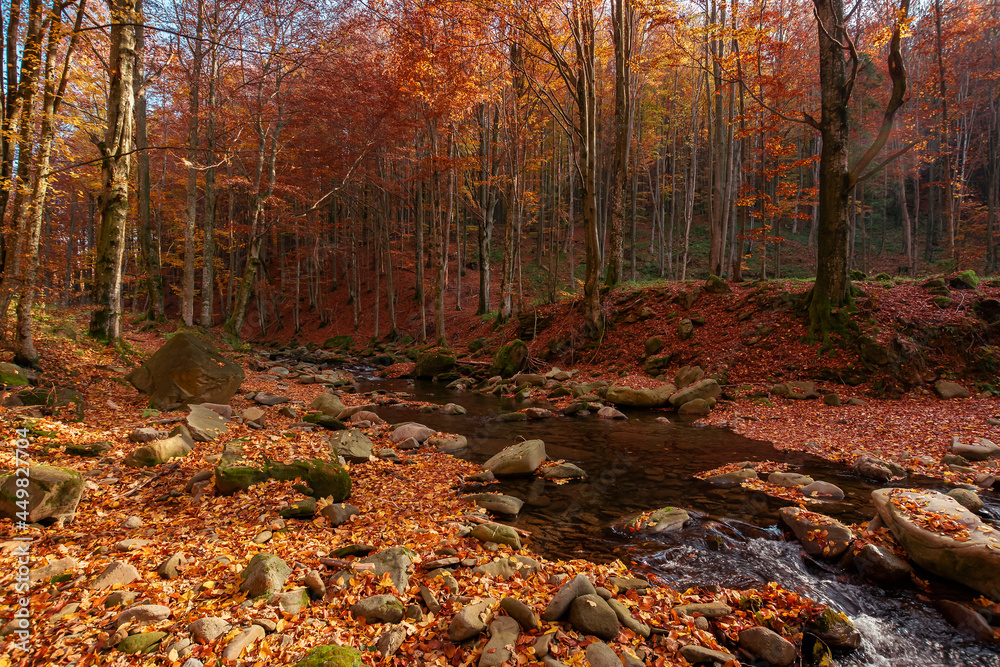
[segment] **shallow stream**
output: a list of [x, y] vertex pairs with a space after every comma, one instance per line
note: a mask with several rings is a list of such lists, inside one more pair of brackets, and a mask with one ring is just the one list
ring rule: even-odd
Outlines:
[[[910, 587], [886, 590], [866, 582], [854, 571], [806, 557], [796, 542], [786, 540], [778, 523], [778, 510], [789, 503], [737, 487], [721, 489], [695, 479], [691, 475], [734, 462], [770, 460], [786, 464], [788, 469], [836, 484], [846, 492], [845, 501], [809, 507], [846, 523], [866, 522], [875, 514], [869, 496], [876, 487], [846, 468], [803, 453], [778, 451], [766, 442], [750, 440], [723, 428], [698, 428], [684, 422], [658, 423], [654, 412], [630, 411], [628, 421], [611, 421], [592, 416], [505, 423], [492, 420], [498, 414], [531, 405], [472, 392], [456, 392], [430, 382], [372, 379], [359, 372], [359, 391], [409, 392], [419, 401], [441, 404], [455, 402], [465, 407], [469, 414], [457, 416], [418, 412], [408, 407], [379, 406], [378, 413], [389, 422], [418, 421], [438, 430], [466, 435], [470, 447], [462, 457], [480, 463], [520, 438], [544, 440], [548, 457], [573, 462], [588, 472], [589, 480], [560, 485], [537, 478], [501, 482], [494, 490], [521, 498], [526, 504], [520, 515], [509, 523], [532, 532], [529, 548], [550, 559], [582, 558], [601, 562], [618, 558], [643, 574], [675, 588], [714, 584], [743, 589], [771, 581], [845, 612], [865, 636], [860, 650], [837, 658], [840, 665], [917, 666], [957, 665], [1000, 667], [1000, 653], [961, 636], [934, 608], [934, 600], [951, 599], [966, 602], [977, 596], [969, 590], [918, 571], [920, 577], [932, 583], [929, 593]], [[695, 518], [680, 531], [653, 540], [616, 530], [613, 526], [621, 517], [669, 505], [684, 508]], [[1000, 519], [1000, 501], [993, 492], [984, 492], [984, 516]], [[942, 488], [936, 480], [909, 478], [905, 485]]]

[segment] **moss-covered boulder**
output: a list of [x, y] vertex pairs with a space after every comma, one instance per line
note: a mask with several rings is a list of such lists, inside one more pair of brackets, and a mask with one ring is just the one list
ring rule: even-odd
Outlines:
[[335, 349], [349, 349], [353, 343], [352, 335], [336, 335], [327, 338], [322, 347], [326, 350]]
[[[26, 523], [54, 520], [60, 525], [73, 519], [83, 491], [83, 480], [81, 474], [73, 470], [49, 466], [33, 466], [27, 469], [27, 477], [13, 473], [0, 477], [0, 517]], [[25, 478], [28, 485], [23, 486]]]
[[351, 495], [351, 481], [348, 472], [336, 462], [319, 459], [296, 461], [290, 464], [278, 463], [269, 463], [266, 469], [268, 477], [283, 481], [298, 479], [305, 483], [309, 488], [309, 494], [317, 498], [332, 497], [334, 503], [341, 503]]
[[149, 653], [157, 649], [160, 642], [167, 636], [168, 632], [159, 631], [157, 632], [151, 632], [135, 634], [128, 636], [117, 645], [117, 649], [123, 653], [132, 654]]
[[303, 418], [304, 422], [313, 424], [329, 430], [343, 430], [348, 428], [344, 423], [335, 417], [319, 413], [306, 414]]
[[950, 286], [955, 289], [975, 289], [978, 285], [981, 279], [976, 275], [975, 271], [971, 269], [960, 273], [953, 277], [949, 282]]
[[278, 556], [268, 553], [259, 553], [253, 557], [246, 567], [240, 574], [242, 581], [239, 588], [251, 598], [279, 593], [291, 572], [291, 568]]
[[222, 355], [211, 343], [188, 332], [182, 332], [174, 335], [139, 367], [127, 375], [126, 379], [140, 392], [149, 395], [151, 407], [170, 411], [187, 404], [213, 403], [226, 404], [238, 390], [245, 376], [241, 367]]
[[26, 371], [21, 367], [11, 363], [0, 363], [0, 384], [8, 386], [23, 386], [29, 383]]
[[529, 357], [528, 348], [525, 342], [519, 339], [515, 339], [500, 348], [495, 355], [489, 372], [491, 376], [499, 375], [504, 378], [510, 378], [524, 369]]
[[449, 352], [442, 350], [424, 352], [416, 358], [416, 363], [414, 371], [414, 377], [421, 379], [430, 379], [438, 375], [452, 370], [455, 366], [457, 357]]
[[333, 645], [324, 645], [313, 648], [301, 659], [293, 667], [364, 667], [363, 655], [355, 649]]
[[707, 293], [714, 294], [726, 294], [732, 291], [728, 284], [718, 276], [712, 275], [706, 281], [704, 288]]
[[258, 468], [246, 466], [218, 466], [215, 471], [215, 485], [217, 493], [224, 496], [232, 495], [239, 491], [244, 491], [269, 479], [267, 472]]

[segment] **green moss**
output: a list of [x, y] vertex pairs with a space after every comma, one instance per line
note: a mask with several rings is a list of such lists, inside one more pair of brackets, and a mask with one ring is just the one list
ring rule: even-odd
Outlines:
[[150, 632], [131, 635], [118, 644], [118, 650], [127, 654], [146, 653], [154, 650], [161, 640], [167, 636], [167, 632]]
[[362, 654], [355, 649], [333, 645], [324, 645], [312, 649], [299, 661], [295, 663], [295, 667], [363, 667]]
[[321, 414], [323, 413], [314, 413], [312, 414], [308, 414], [303, 417], [303, 421], [317, 425], [330, 430], [343, 430], [347, 428], [343, 422], [332, 416]]
[[943, 309], [951, 306], [952, 301], [949, 297], [945, 296], [937, 296], [931, 301], [938, 307]]
[[519, 339], [515, 339], [499, 349], [494, 357], [494, 361], [490, 368], [490, 375], [499, 375], [506, 378], [511, 377], [522, 370], [526, 364], [528, 359], [528, 349], [526, 343]]
[[265, 471], [252, 467], [220, 467], [215, 469], [215, 487], [221, 495], [230, 495], [239, 491], [244, 491], [257, 484], [267, 481], [268, 475]]
[[6, 363], [0, 363], [0, 384], [8, 386], [22, 386], [28, 384], [28, 379], [23, 369], [14, 364]]

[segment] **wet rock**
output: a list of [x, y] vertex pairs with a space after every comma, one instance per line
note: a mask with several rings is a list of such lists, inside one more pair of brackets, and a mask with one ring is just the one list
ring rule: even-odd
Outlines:
[[677, 390], [673, 385], [668, 384], [649, 389], [643, 389], [624, 386], [613, 386], [607, 390], [605, 397], [607, 401], [617, 406], [640, 408], [658, 408], [668, 406], [671, 396]]
[[186, 417], [187, 426], [193, 440], [200, 442], [212, 442], [228, 430], [227, 420], [216, 412], [201, 405], [189, 405], [189, 413]]
[[643, 529], [647, 529], [653, 533], [665, 533], [674, 532], [680, 530], [687, 521], [691, 518], [687, 511], [679, 508], [671, 507], [664, 507], [652, 513], [640, 526], [639, 519], [634, 519], [627, 524], [630, 527]]
[[251, 625], [250, 627], [242, 631], [231, 640], [222, 651], [221, 656], [224, 663], [231, 661], [235, 661], [240, 658], [247, 649], [259, 640], [264, 638], [266, 633], [262, 627], [258, 625]]
[[678, 409], [678, 413], [682, 415], [699, 416], [708, 415], [711, 411], [711, 406], [708, 401], [700, 398], [696, 398], [681, 405]]
[[381, 622], [386, 623], [398, 623], [403, 619], [404, 608], [401, 602], [392, 595], [381, 594], [364, 598], [351, 606], [350, 611], [357, 618], [363, 618], [369, 623]]
[[140, 578], [139, 573], [131, 564], [115, 561], [107, 566], [94, 580], [88, 587], [91, 590], [100, 590], [118, 585], [125, 586]]
[[862, 637], [854, 625], [846, 615], [832, 608], [828, 607], [819, 618], [811, 622], [806, 626], [806, 630], [814, 635], [826, 644], [830, 648], [836, 650], [855, 650], [861, 645]]
[[586, 471], [571, 463], [566, 462], [547, 467], [542, 470], [542, 476], [546, 479], [582, 479], [587, 477]]
[[460, 405], [453, 403], [446, 403], [441, 409], [441, 414], [448, 415], [463, 415], [467, 414], [467, 409]]
[[822, 481], [815, 481], [804, 486], [798, 489], [802, 494], [808, 497], [834, 501], [839, 501], [844, 499], [845, 495], [842, 489], [830, 483]]
[[560, 588], [546, 607], [542, 614], [542, 620], [552, 622], [560, 620], [569, 610], [573, 600], [582, 595], [597, 594], [592, 582], [585, 575], [579, 574]]
[[484, 471], [491, 471], [497, 477], [504, 476], [525, 475], [532, 474], [546, 458], [545, 446], [542, 440], [528, 440], [508, 447], [492, 457], [481, 466]]
[[791, 488], [804, 487], [813, 483], [814, 479], [808, 476], [795, 473], [785, 472], [774, 472], [768, 476], [767, 481], [772, 484], [787, 488]]
[[240, 574], [241, 582], [239, 589], [252, 598], [267, 594], [275, 594], [281, 591], [284, 584], [291, 572], [291, 568], [278, 556], [268, 553], [259, 553], [253, 557], [244, 570]]
[[187, 404], [214, 403], [224, 404], [229, 402], [245, 378], [242, 368], [225, 357], [210, 343], [188, 332], [181, 332], [175, 334], [139, 367], [124, 377], [139, 391], [149, 396], [151, 407], [163, 410], [172, 410]]
[[[31, 523], [46, 521], [54, 521], [61, 526], [75, 518], [77, 508], [83, 493], [83, 476], [74, 470], [42, 465], [36, 465], [20, 471], [28, 475], [13, 473], [0, 477], [0, 518]], [[27, 486], [20, 486], [26, 478]]]
[[[873, 492], [872, 496], [879, 515], [913, 561], [935, 574], [966, 585], [994, 599], [1000, 599], [1000, 542], [997, 538], [997, 532], [953, 498], [935, 491], [910, 489], [881, 489]], [[946, 518], [962, 530], [946, 533], [927, 530], [922, 518], [927, 515]]]
[[454, 367], [457, 360], [456, 356], [445, 352], [437, 351], [431, 351], [419, 355], [416, 360], [413, 376], [420, 379], [432, 379], [434, 376], [451, 371]]
[[519, 634], [519, 626], [517, 621], [512, 618], [501, 616], [492, 621], [489, 626], [490, 639], [483, 649], [479, 663], [479, 667], [499, 667], [511, 658], [511, 651], [506, 647], [515, 645]]
[[489, 610], [497, 601], [493, 599], [488, 599], [465, 606], [456, 614], [449, 625], [448, 633], [450, 640], [457, 643], [479, 635], [486, 630], [486, 623], [492, 614]]
[[955, 499], [963, 506], [967, 509], [973, 512], [978, 512], [984, 507], [984, 503], [977, 493], [968, 489], [956, 488], [949, 491], [947, 495]]
[[681, 647], [679, 652], [684, 659], [693, 664], [711, 664], [720, 663], [724, 664], [737, 659], [733, 655], [726, 652], [711, 649], [695, 644], [690, 644]]
[[837, 558], [844, 554], [854, 539], [853, 533], [848, 527], [832, 518], [815, 512], [811, 512], [797, 507], [787, 507], [781, 509], [779, 513], [782, 520], [788, 525], [799, 540], [806, 552], [811, 555], [832, 558]]
[[946, 620], [959, 631], [962, 635], [973, 638], [979, 641], [993, 643], [995, 639], [994, 629], [979, 613], [963, 604], [948, 600], [942, 600], [938, 602], [938, 606]]
[[787, 667], [796, 661], [797, 652], [793, 644], [772, 630], [758, 626], [741, 631], [738, 636], [738, 643], [740, 647], [761, 658], [775, 667]]
[[869, 581], [878, 585], [889, 586], [909, 580], [913, 570], [906, 561], [881, 546], [869, 543], [864, 546], [854, 557], [853, 562], [861, 574]]
[[751, 468], [745, 468], [739, 470], [712, 476], [705, 479], [706, 482], [718, 486], [736, 486], [749, 479], [757, 479], [757, 472]]
[[529, 407], [522, 412], [531, 420], [547, 419], [552, 417], [553, 413], [549, 410], [543, 408]]
[[224, 619], [217, 617], [203, 617], [189, 624], [188, 628], [188, 632], [197, 640], [204, 643], [211, 643], [220, 637], [226, 635], [232, 628], [232, 624]]
[[853, 467], [860, 475], [868, 478], [883, 482], [891, 480], [894, 476], [893, 471], [882, 461], [866, 456], [861, 456], [856, 461]]
[[613, 407], [607, 406], [598, 410], [598, 417], [600, 418], [614, 420], [627, 420], [628, 417]]
[[711, 398], [716, 400], [721, 394], [721, 389], [714, 378], [703, 379], [675, 392], [669, 397], [669, 404], [675, 407], [679, 407], [695, 399], [700, 399], [707, 400]]

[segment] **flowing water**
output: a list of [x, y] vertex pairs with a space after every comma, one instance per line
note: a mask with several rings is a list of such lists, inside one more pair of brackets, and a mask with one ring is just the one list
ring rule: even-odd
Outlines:
[[[1000, 653], [964, 638], [942, 618], [932, 603], [938, 599], [971, 600], [973, 592], [920, 572], [931, 584], [930, 591], [922, 592], [910, 587], [886, 590], [865, 582], [854, 571], [804, 556], [797, 542], [785, 540], [778, 524], [778, 509], [788, 504], [742, 488], [717, 488], [693, 478], [692, 474], [735, 462], [771, 460], [785, 464], [788, 469], [839, 485], [846, 493], [845, 501], [810, 507], [847, 523], [867, 522], [874, 514], [869, 495], [876, 486], [854, 475], [849, 469], [803, 453], [777, 451], [768, 443], [744, 438], [725, 429], [695, 427], [684, 422], [658, 423], [654, 413], [631, 411], [628, 421], [610, 421], [591, 416], [505, 423], [492, 420], [498, 414], [530, 405], [469, 392], [453, 392], [438, 384], [400, 380], [375, 380], [358, 373], [360, 391], [410, 392], [419, 401], [443, 404], [451, 401], [467, 407], [467, 416], [420, 413], [408, 407], [379, 407], [378, 413], [389, 422], [418, 421], [438, 430], [466, 435], [470, 447], [463, 457], [479, 463], [521, 438], [545, 440], [548, 457], [575, 463], [588, 472], [589, 480], [560, 485], [537, 478], [506, 481], [489, 488], [521, 498], [527, 504], [512, 525], [531, 531], [530, 548], [547, 557], [606, 561], [618, 558], [649, 577], [676, 588], [713, 584], [742, 589], [772, 581], [847, 613], [865, 637], [861, 649], [837, 659], [840, 665], [916, 666], [959, 665], [1000, 667]], [[668, 505], [684, 508], [694, 517], [681, 531], [654, 538], [631, 535], [615, 528], [622, 517]], [[986, 517], [1000, 517], [1000, 503], [993, 492], [983, 492]], [[906, 485], [941, 488], [935, 480], [909, 478]]]

